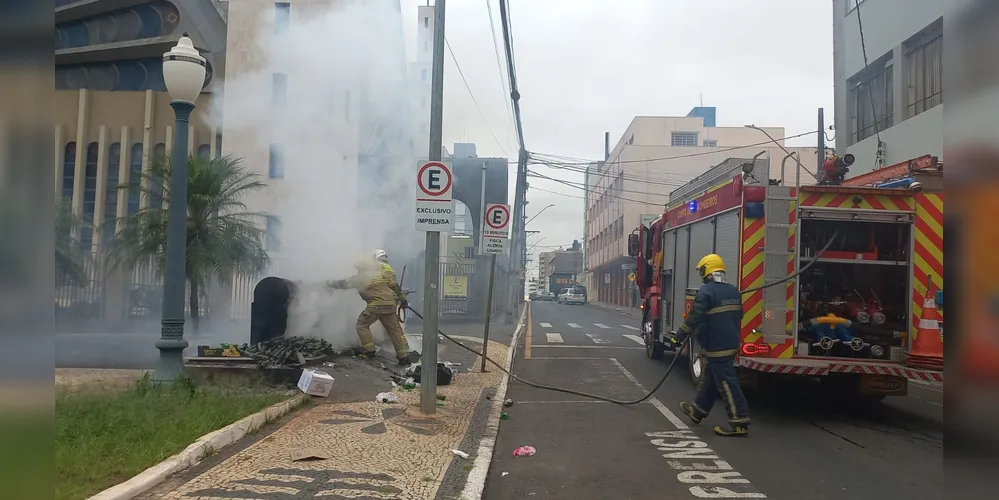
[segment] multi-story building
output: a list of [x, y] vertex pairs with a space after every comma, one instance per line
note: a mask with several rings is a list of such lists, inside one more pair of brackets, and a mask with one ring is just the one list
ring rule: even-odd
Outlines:
[[[291, 189], [311, 185], [331, 203], [351, 207], [364, 221], [365, 199], [329, 195], [329, 186], [358, 185], [342, 192], [367, 192], [373, 177], [383, 193], [412, 192], [411, 177], [385, 175], [386, 165], [411, 164], [414, 160], [410, 126], [407, 74], [399, 1], [383, 0], [345, 9], [341, 2], [305, 0], [244, 0], [237, 2], [213, 0], [59, 0], [56, 4], [56, 92], [55, 96], [56, 194], [70, 200], [77, 216], [99, 223], [137, 211], [142, 206], [163, 201], [115, 188], [149, 169], [151, 160], [172, 150], [174, 117], [162, 77], [162, 57], [185, 32], [208, 62], [206, 83], [190, 122], [188, 153], [208, 157], [234, 155], [267, 186], [245, 200], [248, 211], [268, 213], [266, 246], [275, 263], [282, 263], [282, 220]], [[86, 317], [112, 326], [137, 314], [154, 315], [159, 276], [151, 269], [109, 275], [95, 268], [89, 286], [59, 291], [64, 309], [86, 311]], [[220, 296], [211, 299], [213, 313], [228, 309], [230, 299], [240, 303], [240, 315], [248, 310], [248, 290], [220, 290]], [[322, 25], [341, 26], [352, 16], [362, 18], [361, 8], [378, 14], [369, 30], [324, 30]], [[83, 229], [82, 245], [99, 255], [113, 231]], [[360, 227], [361, 239], [371, 239], [372, 228]], [[333, 237], [333, 231], [318, 227], [313, 233]], [[330, 49], [349, 45], [344, 37], [357, 37], [350, 49]], [[405, 201], [406, 197], [387, 193], [384, 198]], [[382, 246], [380, 240], [357, 244]], [[346, 57], [335, 57], [331, 50], [340, 50]]]
[[854, 175], [928, 154], [943, 158], [943, 22], [944, 1], [940, 0], [834, 0], [833, 5], [836, 151], [852, 153], [857, 159], [849, 174]]
[[585, 211], [587, 241], [585, 267], [588, 271], [587, 285], [591, 300], [625, 306], [635, 306], [634, 286], [627, 278], [635, 263], [627, 256], [627, 235], [640, 225], [654, 219], [664, 211], [670, 192], [712, 167], [730, 158], [759, 156], [770, 163], [770, 179], [790, 184], [795, 183], [796, 160], [788, 158], [782, 147], [799, 156], [802, 164], [800, 183], [815, 183], [813, 174], [817, 162], [815, 147], [785, 147], [784, 142], [785, 130], [781, 127], [718, 127], [715, 123], [715, 107], [698, 107], [685, 117], [635, 117], [606, 159], [586, 176], [587, 197]]
[[561, 249], [538, 253], [538, 277], [542, 284], [543, 288], [553, 293], [558, 293], [557, 289], [551, 289], [549, 279], [553, 275], [560, 275], [562, 282], [556, 285], [568, 285], [579, 282], [584, 269], [582, 244], [575, 239], [568, 249]]

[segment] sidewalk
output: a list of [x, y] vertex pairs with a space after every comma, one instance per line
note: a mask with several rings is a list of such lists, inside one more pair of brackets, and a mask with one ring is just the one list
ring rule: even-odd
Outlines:
[[[138, 498], [145, 500], [308, 499], [457, 499], [464, 488], [494, 407], [492, 397], [503, 378], [502, 372], [494, 368], [484, 374], [478, 372], [478, 357], [449, 343], [442, 343], [439, 360], [463, 363], [452, 384], [437, 389], [446, 399], [435, 415], [423, 415], [419, 408], [419, 390], [394, 390], [400, 401], [394, 404], [375, 402], [377, 392], [393, 390], [387, 380], [382, 388], [372, 389], [369, 400], [349, 403], [323, 404], [323, 398], [314, 398], [315, 407], [289, 417], [274, 430], [253, 436], [171, 479]], [[328, 455], [328, 460], [292, 461], [291, 452], [313, 447]], [[509, 346], [490, 340], [489, 357], [505, 365]], [[481, 349], [481, 342], [461, 329], [452, 332], [476, 351]], [[470, 454], [467, 460], [453, 455], [452, 448]], [[516, 325], [508, 325], [503, 333], [508, 339]]]
[[595, 301], [589, 301], [588, 303], [597, 307], [613, 311], [639, 319], [641, 319], [641, 310], [636, 308], [632, 308]]

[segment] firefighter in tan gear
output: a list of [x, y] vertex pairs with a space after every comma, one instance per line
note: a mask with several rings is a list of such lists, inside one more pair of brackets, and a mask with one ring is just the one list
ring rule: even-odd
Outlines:
[[388, 257], [384, 250], [378, 249], [369, 257], [361, 257], [355, 264], [358, 273], [350, 278], [326, 283], [330, 287], [336, 289], [356, 289], [361, 297], [367, 303], [366, 307], [358, 317], [356, 324], [357, 334], [362, 344], [358, 355], [364, 357], [373, 357], [377, 350], [370, 327], [380, 321], [393, 343], [397, 359], [401, 365], [407, 365], [411, 362], [406, 338], [397, 313], [399, 307], [405, 309], [408, 305], [406, 296], [397, 281], [395, 271], [388, 262]]

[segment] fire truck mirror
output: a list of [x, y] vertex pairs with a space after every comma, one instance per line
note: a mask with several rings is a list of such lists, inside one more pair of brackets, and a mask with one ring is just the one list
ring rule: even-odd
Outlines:
[[631, 257], [637, 257], [639, 252], [639, 234], [630, 234], [628, 237], [628, 255]]

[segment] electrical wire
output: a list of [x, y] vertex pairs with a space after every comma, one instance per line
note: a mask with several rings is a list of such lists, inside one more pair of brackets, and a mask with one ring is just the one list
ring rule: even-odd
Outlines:
[[[495, 23], [493, 13], [491, 6], [492, 0], [485, 1], [487, 7], [489, 22], [497, 65], [499, 72], [501, 87], [505, 103], [509, 92], [503, 70], [498, 40], [495, 28]], [[509, 101], [507, 106], [505, 106], [507, 112], [507, 116], [511, 130], [515, 128], [512, 105]]]
[[486, 127], [505, 156], [509, 157], [509, 153], [505, 149], [503, 145], [489, 124], [466, 79], [448, 40], [445, 37], [445, 43], [462, 81], [482, 119]]
[[[680, 357], [679, 353], [689, 344], [691, 336], [686, 337], [676, 348], [677, 355], [673, 358], [659, 382], [643, 396], [636, 400], [619, 400], [607, 397], [574, 390], [540, 384], [520, 378], [495, 361], [472, 348], [467, 346], [438, 329], [437, 333], [447, 340], [468, 351], [481, 357], [498, 368], [504, 373], [514, 380], [530, 387], [539, 389], [568, 394], [611, 403], [622, 406], [630, 406], [639, 404], [651, 398], [666, 381]], [[828, 250], [838, 237], [838, 233], [834, 233], [826, 244], [815, 256], [812, 261], [795, 272], [780, 280], [744, 290], [739, 293], [744, 294], [781, 284], [796, 277], [814, 265], [823, 254]], [[408, 310], [422, 320], [422, 315], [412, 307], [407, 306]], [[688, 356], [694, 354], [688, 352]]]
[[[857, 16], [859, 32], [864, 63], [864, 70], [865, 74], [869, 65], [864, 31], [861, 14], [860, 4], [862, 0], [855, 3], [855, 7]], [[877, 118], [877, 113], [872, 85], [868, 81], [866, 87], [867, 87], [871, 106], [871, 112], [874, 124], [876, 135], [879, 145], [881, 142], [879, 122]], [[888, 106], [892, 103], [886, 103]]]

